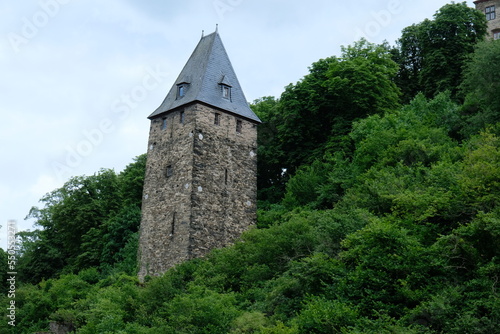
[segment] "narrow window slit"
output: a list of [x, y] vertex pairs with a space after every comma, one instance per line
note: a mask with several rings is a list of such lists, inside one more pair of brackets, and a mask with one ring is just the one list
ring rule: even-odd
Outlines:
[[170, 236], [171, 237], [173, 236], [175, 231], [176, 217], [176, 212], [174, 212], [173, 215], [171, 227]]
[[236, 131], [237, 133], [241, 133], [242, 131], [242, 122], [241, 120], [237, 120], [236, 123]]

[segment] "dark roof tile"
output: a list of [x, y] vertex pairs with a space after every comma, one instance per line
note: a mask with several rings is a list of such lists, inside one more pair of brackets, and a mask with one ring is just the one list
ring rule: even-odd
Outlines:
[[[159, 115], [186, 104], [197, 101], [202, 102], [256, 122], [261, 122], [260, 120], [250, 108], [242, 90], [228, 56], [218, 33], [215, 32], [202, 38], [195, 49], [163, 102], [148, 118], [153, 118]], [[221, 84], [226, 85], [231, 87], [231, 99], [223, 98]], [[178, 86], [185, 83], [185, 93], [183, 97], [178, 97]]]

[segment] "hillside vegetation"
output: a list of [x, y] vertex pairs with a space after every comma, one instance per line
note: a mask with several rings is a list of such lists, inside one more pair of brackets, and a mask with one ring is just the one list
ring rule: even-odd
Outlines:
[[77, 177], [41, 199], [45, 207], [32, 209], [30, 215], [37, 219], [39, 230], [19, 233], [22, 243], [18, 271], [23, 283], [16, 291], [16, 328], [0, 321], [1, 333], [29, 333], [48, 330], [50, 320], [73, 325], [78, 333], [275, 333], [499, 333], [500, 323], [500, 94], [500, 41], [483, 40], [486, 30], [485, 16], [461, 3], [444, 5], [432, 19], [405, 28], [396, 46], [374, 45], [362, 39], [342, 49], [342, 55], [316, 61], [301, 80], [286, 87], [280, 98], [264, 97], [254, 102], [252, 108], [264, 122], [259, 129], [259, 207], [257, 227], [246, 232], [234, 246], [212, 251], [206, 258], [188, 261], [141, 285], [136, 278], [136, 256], [145, 155], [136, 158], [124, 171], [102, 170], [92, 176]]

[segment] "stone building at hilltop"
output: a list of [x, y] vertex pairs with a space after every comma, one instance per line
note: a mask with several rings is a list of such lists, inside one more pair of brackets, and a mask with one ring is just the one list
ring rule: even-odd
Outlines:
[[217, 30], [208, 36], [203, 36], [161, 105], [148, 117], [151, 121], [148, 149], [138, 252], [139, 278], [161, 274], [176, 264], [186, 260], [206, 255], [210, 250], [231, 244], [256, 221], [257, 129], [260, 120], [249, 107]]
[[477, 10], [479, 10], [485, 14], [488, 24], [488, 32], [491, 38], [497, 40], [495, 39], [500, 39], [500, 0], [479, 0], [474, 2]]

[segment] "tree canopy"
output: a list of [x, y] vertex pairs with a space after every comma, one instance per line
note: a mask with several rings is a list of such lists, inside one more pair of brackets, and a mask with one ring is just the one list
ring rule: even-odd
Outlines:
[[467, 6], [466, 2], [448, 4], [442, 7], [435, 13], [433, 20], [427, 19], [420, 23], [412, 25], [402, 30], [402, 37], [398, 40], [397, 57], [400, 68], [398, 79], [398, 84], [404, 92], [403, 101], [408, 102], [420, 91], [428, 97], [432, 97], [446, 90], [450, 90], [453, 97], [457, 97], [458, 89], [462, 80], [462, 69], [468, 57], [474, 50], [474, 46], [485, 37], [487, 30], [486, 18], [483, 13]]
[[[399, 90], [393, 80], [397, 72], [397, 65], [391, 58], [390, 48], [386, 45], [376, 45], [361, 39], [352, 46], [342, 47], [342, 56], [322, 59], [312, 64], [307, 75], [294, 85], [288, 85], [278, 101], [269, 98], [255, 101], [253, 107], [264, 122], [263, 129], [259, 134], [260, 174], [266, 178], [260, 181], [262, 186], [272, 186], [273, 192], [282, 190], [284, 182], [303, 164], [310, 163], [323, 155], [326, 150], [332, 151], [345, 148], [348, 143], [344, 142], [344, 138], [350, 130], [353, 121], [369, 115], [397, 109], [399, 105]], [[265, 199], [276, 200], [268, 195]]]
[[500, 42], [496, 40], [494, 41], [487, 41], [477, 44], [474, 53], [470, 55], [470, 61], [464, 66], [464, 79], [460, 87], [462, 94], [465, 98], [464, 112], [466, 116], [467, 125], [465, 130], [467, 134], [476, 133], [488, 124], [492, 124], [500, 121], [500, 94], [498, 94], [500, 87], [500, 80], [498, 76], [500, 72]]
[[[140, 209], [146, 157], [143, 155], [136, 158], [135, 162], [126, 167], [122, 173], [117, 174], [112, 170], [102, 170], [94, 175], [71, 178], [64, 186], [44, 196], [40, 201], [46, 205], [42, 208], [32, 207], [29, 217], [36, 218], [36, 225], [42, 229], [29, 232], [21, 232], [22, 248], [22, 256], [18, 267], [24, 281], [34, 282], [53, 277], [64, 272], [75, 272], [92, 267], [111, 267], [121, 261], [132, 261], [126, 256], [131, 256], [135, 264], [135, 251], [131, 254], [124, 255], [127, 244], [135, 242], [140, 220]], [[136, 269], [132, 264], [131, 272]]]

